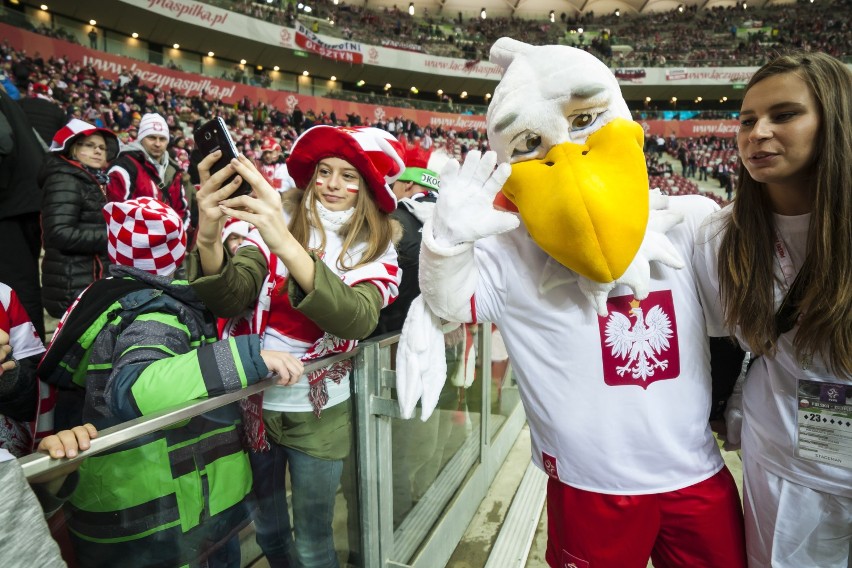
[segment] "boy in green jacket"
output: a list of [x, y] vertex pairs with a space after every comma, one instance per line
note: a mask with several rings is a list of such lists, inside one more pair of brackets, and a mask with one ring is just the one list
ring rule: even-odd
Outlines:
[[[256, 334], [217, 341], [215, 320], [185, 281], [171, 279], [186, 253], [186, 235], [180, 217], [168, 206], [148, 197], [135, 200], [108, 203], [103, 209], [107, 224], [112, 278], [96, 282], [77, 299], [63, 319], [38, 371], [42, 379], [61, 388], [85, 388], [85, 401], [79, 421], [93, 423], [99, 430], [191, 400], [236, 391], [276, 372], [279, 385], [295, 383], [303, 371], [302, 363], [285, 352], [262, 351]], [[248, 522], [247, 497], [253, 484], [248, 459], [240, 440], [241, 419], [236, 403], [193, 418], [181, 425], [138, 438], [114, 450], [88, 458], [79, 468], [79, 483], [65, 511], [79, 566], [179, 566], [206, 561], [209, 566], [239, 567], [240, 557], [236, 532]]]

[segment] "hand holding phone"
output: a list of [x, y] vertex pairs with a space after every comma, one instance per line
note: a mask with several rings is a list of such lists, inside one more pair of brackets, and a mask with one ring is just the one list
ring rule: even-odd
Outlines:
[[[193, 135], [196, 146], [203, 155], [207, 156], [217, 151], [221, 151], [222, 155], [209, 170], [213, 174], [224, 168], [239, 155], [225, 123], [220, 116], [200, 126]], [[244, 179], [240, 186], [229, 197], [234, 197], [251, 194], [253, 187]], [[223, 183], [223, 187], [234, 179], [236, 174]]]

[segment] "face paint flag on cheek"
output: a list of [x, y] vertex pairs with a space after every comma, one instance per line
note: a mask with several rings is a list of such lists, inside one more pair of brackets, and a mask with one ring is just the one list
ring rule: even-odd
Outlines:
[[318, 187], [323, 187], [324, 183], [322, 180], [318, 179], [315, 181], [315, 185]]
[[355, 184], [350, 184], [346, 186], [346, 188], [347, 192], [352, 193], [357, 193], [359, 190], [359, 185]]

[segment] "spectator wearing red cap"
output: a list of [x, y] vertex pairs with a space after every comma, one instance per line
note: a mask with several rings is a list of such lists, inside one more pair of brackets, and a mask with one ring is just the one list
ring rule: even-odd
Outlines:
[[[277, 372], [280, 385], [296, 381], [304, 367], [289, 354], [262, 350], [258, 335], [246, 335], [218, 341], [215, 322], [186, 281], [172, 279], [186, 252], [187, 239], [182, 220], [169, 206], [148, 197], [104, 205], [112, 277], [98, 281], [84, 291], [66, 314], [38, 369], [39, 378], [64, 389], [85, 389], [83, 416], [100, 430], [189, 401], [236, 391]], [[240, 555], [236, 531], [247, 522], [248, 512], [244, 500], [251, 490], [252, 478], [247, 454], [240, 443], [238, 405], [232, 404], [192, 419], [186, 425], [162, 431], [86, 460], [79, 469], [79, 481], [65, 511], [78, 566], [153, 566], [206, 565], [238, 568]]]
[[282, 193], [295, 187], [295, 182], [289, 174], [286, 166], [284, 162], [281, 158], [281, 146], [273, 137], [267, 137], [263, 139], [261, 146], [261, 158], [258, 163], [258, 169], [267, 181], [273, 188]]
[[178, 163], [170, 157], [167, 151], [170, 135], [169, 127], [164, 118], [155, 112], [143, 115], [139, 123], [137, 141], [125, 146], [109, 171], [109, 182], [107, 188], [107, 197], [109, 201], [123, 201], [140, 197], [152, 197], [169, 205], [177, 212], [189, 229], [190, 213], [188, 195], [192, 196], [192, 188], [184, 185], [182, 171]]
[[118, 155], [119, 143], [112, 131], [99, 128], [78, 119], [73, 119], [56, 133], [39, 176], [39, 181], [42, 188], [42, 226], [44, 254], [42, 261], [42, 302], [46, 311], [55, 318], [61, 317], [79, 293], [94, 281], [105, 276], [109, 260], [107, 253], [107, 233], [101, 211], [106, 202], [107, 170], [109, 164]]
[[[285, 350], [306, 361], [350, 350], [375, 329], [380, 309], [391, 303], [397, 295], [400, 275], [392, 239], [393, 227], [389, 215], [397, 205], [390, 185], [404, 171], [403, 150], [397, 139], [377, 128], [346, 128], [321, 125], [307, 130], [295, 143], [287, 166], [299, 189], [287, 193], [283, 215], [281, 197], [244, 156], [232, 162], [233, 168], [209, 176], [208, 169], [219, 156], [211, 155], [199, 164], [203, 184], [198, 194], [200, 219], [197, 249], [189, 258], [188, 273], [196, 291], [218, 316], [235, 318], [225, 327], [226, 334], [261, 333], [265, 348]], [[290, 557], [301, 567], [338, 567], [332, 530], [336, 489], [351, 445], [350, 363], [345, 361], [301, 378], [295, 386], [265, 390], [261, 413], [248, 404], [245, 418], [248, 437], [257, 453], [251, 455], [258, 509], [255, 519], [257, 539], [271, 566], [287, 566]], [[255, 228], [233, 258], [228, 258], [219, 239], [226, 214], [253, 224]], [[257, 197], [244, 196], [226, 199], [238, 185], [221, 186], [235, 172], [251, 184]], [[289, 468], [292, 488], [294, 539], [289, 520], [285, 472]], [[240, 316], [253, 309], [249, 317]]]

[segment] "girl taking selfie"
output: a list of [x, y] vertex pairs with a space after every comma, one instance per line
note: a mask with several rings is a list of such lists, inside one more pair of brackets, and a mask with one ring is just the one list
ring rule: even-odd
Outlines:
[[[200, 221], [197, 249], [188, 263], [192, 286], [217, 316], [231, 319], [225, 327], [225, 334], [260, 333], [264, 349], [286, 350], [306, 362], [330, 354], [349, 351], [376, 327], [379, 311], [395, 299], [400, 278], [389, 215], [397, 206], [390, 185], [404, 171], [403, 150], [395, 139], [380, 129], [319, 126], [307, 130], [296, 142], [286, 165], [299, 189], [285, 194], [284, 201], [244, 155], [232, 161], [228, 167], [210, 176], [209, 169], [220, 155], [212, 153], [199, 164], [202, 186], [198, 193]], [[255, 522], [258, 540], [271, 566], [338, 567], [332, 532], [335, 495], [351, 442], [349, 360], [300, 378], [297, 383], [264, 391], [262, 405], [251, 399], [243, 406], [247, 437], [255, 452], [252, 456], [255, 491], [259, 501]], [[226, 254], [219, 238], [227, 216], [249, 222], [254, 228], [233, 257]], [[253, 195], [228, 198], [244, 178], [253, 187]], [[289, 523], [285, 479], [287, 469], [292, 487], [293, 528]], [[236, 173], [237, 177], [228, 185], [223, 182]]]

